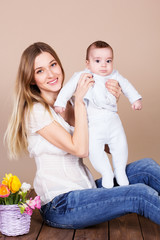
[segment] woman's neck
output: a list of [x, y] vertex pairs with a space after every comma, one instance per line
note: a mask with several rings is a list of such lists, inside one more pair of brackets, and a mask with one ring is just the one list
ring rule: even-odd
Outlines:
[[50, 93], [52, 94], [46, 93], [48, 94], [44, 93], [41, 93], [42, 98], [47, 102], [49, 106], [53, 107], [54, 103], [56, 100], [58, 93]]

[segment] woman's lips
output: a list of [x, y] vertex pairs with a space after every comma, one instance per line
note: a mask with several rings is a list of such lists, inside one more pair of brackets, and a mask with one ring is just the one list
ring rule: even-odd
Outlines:
[[56, 84], [58, 82], [58, 78], [55, 79], [48, 82], [46, 83], [51, 85], [53, 84]]

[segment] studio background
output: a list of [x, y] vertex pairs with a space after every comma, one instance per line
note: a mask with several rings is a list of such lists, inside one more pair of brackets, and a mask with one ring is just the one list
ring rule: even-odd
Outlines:
[[[0, 67], [1, 71], [0, 104], [0, 182], [5, 173], [11, 173], [19, 176], [20, 180], [28, 182], [32, 184], [36, 169], [34, 160], [30, 159], [28, 155], [22, 157], [17, 161], [10, 161], [7, 154], [7, 149], [3, 142], [3, 138], [12, 109], [14, 84], [21, 55], [24, 49], [34, 42], [41, 41], [48, 43], [55, 49], [61, 60], [65, 70], [66, 75], [65, 82], [69, 79], [75, 71], [79, 71], [85, 68], [85, 54], [87, 46], [97, 40], [103, 40], [109, 43], [114, 49], [114, 67], [133, 84], [143, 97], [143, 110], [139, 111], [133, 111], [128, 100], [122, 95], [118, 104], [118, 112], [123, 123], [128, 140], [129, 152], [129, 163], [142, 158], [147, 157], [151, 157], [160, 163], [160, 108], [159, 104], [160, 82], [160, 14], [159, 15], [160, 4], [159, 0], [98, 0], [83, 0], [79, 1], [75, 0], [30, 0], [26, 1], [22, 0], [18, 0], [10, 1], [0, 0], [0, 7], [1, 11], [0, 18]], [[100, 175], [92, 168], [88, 159], [85, 159], [85, 162], [92, 172], [96, 179]]]

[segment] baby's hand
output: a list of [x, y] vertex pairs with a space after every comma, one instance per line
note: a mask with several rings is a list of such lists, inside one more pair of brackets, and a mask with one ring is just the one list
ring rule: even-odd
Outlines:
[[65, 111], [65, 108], [64, 107], [56, 106], [55, 105], [54, 109], [56, 113], [61, 113]]
[[142, 108], [142, 100], [139, 100], [135, 101], [132, 105], [132, 109], [135, 110], [141, 110]]

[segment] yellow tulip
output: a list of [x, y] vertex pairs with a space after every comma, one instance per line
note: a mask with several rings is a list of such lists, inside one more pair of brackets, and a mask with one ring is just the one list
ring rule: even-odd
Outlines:
[[7, 185], [5, 186], [9, 187], [9, 183], [10, 179], [14, 176], [10, 173], [9, 174], [5, 174], [5, 178], [3, 178], [4, 180], [3, 179], [2, 184]]
[[12, 176], [9, 180], [9, 189], [10, 189], [12, 193], [14, 193], [18, 191], [19, 191], [20, 187], [21, 187], [21, 183], [18, 177], [16, 176]]

